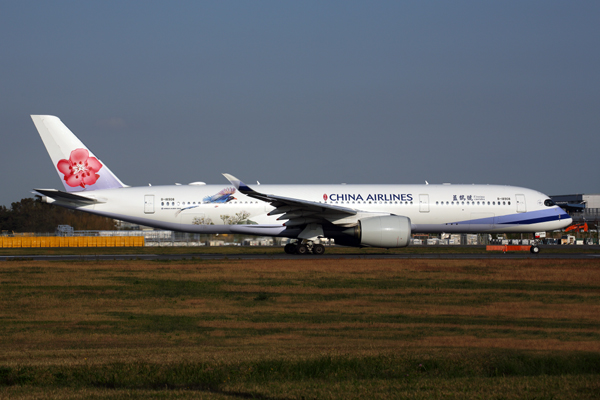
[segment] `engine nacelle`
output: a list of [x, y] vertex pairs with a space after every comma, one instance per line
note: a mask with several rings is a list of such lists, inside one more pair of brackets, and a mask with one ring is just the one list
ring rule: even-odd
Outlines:
[[[380, 216], [376, 217], [372, 217], [359, 220], [358, 226], [345, 230], [344, 233], [353, 236], [353, 245], [389, 248], [409, 246], [411, 232], [411, 222], [408, 217], [400, 216]], [[349, 244], [350, 241], [341, 240]], [[340, 241], [336, 238], [336, 243]]]

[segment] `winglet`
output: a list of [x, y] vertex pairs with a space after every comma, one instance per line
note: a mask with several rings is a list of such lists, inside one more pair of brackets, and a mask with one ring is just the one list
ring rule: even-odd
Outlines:
[[229, 174], [225, 173], [221, 174], [233, 185], [237, 188], [235, 189], [239, 189], [239, 188], [241, 181], [233, 176]]
[[223, 176], [230, 181], [231, 184], [235, 186], [237, 190], [244, 194], [245, 194], [253, 192], [255, 191], [249, 187], [244, 183], [240, 180], [233, 176], [229, 174], [224, 173]]

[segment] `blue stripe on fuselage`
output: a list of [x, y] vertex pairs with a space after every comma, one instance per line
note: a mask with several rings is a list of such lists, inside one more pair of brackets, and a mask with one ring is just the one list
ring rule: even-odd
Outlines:
[[455, 222], [459, 225], [512, 225], [528, 225], [565, 219], [570, 218], [570, 217], [563, 209], [550, 208], [550, 209], [505, 215]]
[[555, 216], [550, 216], [534, 218], [527, 219], [523, 220], [523, 219], [504, 222], [496, 222], [496, 225], [509, 225], [507, 224], [514, 225], [524, 225], [535, 224], [545, 222], [555, 221], [560, 219], [558, 215], [553, 215]]

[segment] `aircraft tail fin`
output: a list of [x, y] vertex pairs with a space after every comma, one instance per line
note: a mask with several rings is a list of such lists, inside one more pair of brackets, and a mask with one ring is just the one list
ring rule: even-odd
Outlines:
[[93, 190], [121, 188], [126, 186], [70, 131], [58, 117], [47, 115], [32, 115], [31, 117], [42, 139], [56, 170], [63, 182], [64, 187], [67, 192], [89, 191]]

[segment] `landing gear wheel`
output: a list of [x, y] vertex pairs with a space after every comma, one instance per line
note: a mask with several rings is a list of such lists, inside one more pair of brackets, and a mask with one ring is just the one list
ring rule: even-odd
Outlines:
[[300, 255], [304, 255], [308, 253], [308, 247], [304, 244], [298, 244], [300, 245], [296, 246], [296, 254]]
[[284, 246], [284, 250], [286, 254], [295, 254], [296, 252], [296, 245], [293, 243], [289, 243]]
[[323, 255], [325, 252], [325, 247], [321, 244], [315, 244], [313, 247], [312, 252], [313, 254], [318, 255]]
[[540, 250], [540, 248], [536, 245], [532, 245], [530, 248], [530, 252], [533, 254], [539, 254]]

